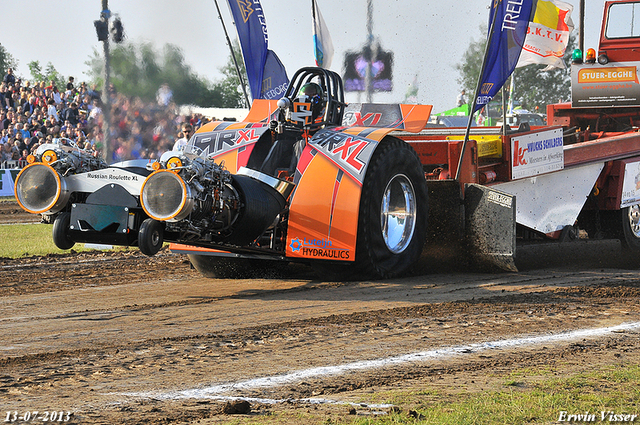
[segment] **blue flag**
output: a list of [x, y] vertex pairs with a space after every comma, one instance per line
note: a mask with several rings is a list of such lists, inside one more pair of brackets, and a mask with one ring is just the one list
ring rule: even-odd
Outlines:
[[535, 13], [537, 0], [492, 0], [492, 6], [490, 14], [487, 54], [484, 62], [479, 93], [474, 105], [471, 115], [491, 101], [504, 84], [517, 65], [522, 49], [529, 24]]
[[289, 80], [284, 67], [275, 53], [274, 51], [268, 50], [263, 70], [261, 93], [260, 98], [267, 99], [279, 99], [283, 97], [289, 85]]
[[[236, 26], [241, 46], [252, 99], [266, 98], [271, 100], [282, 96], [276, 96], [283, 84], [289, 85], [285, 69], [275, 54], [268, 49], [268, 39], [265, 16], [261, 7], [259, 0], [229, 0], [229, 4]], [[264, 97], [270, 94], [275, 97]]]

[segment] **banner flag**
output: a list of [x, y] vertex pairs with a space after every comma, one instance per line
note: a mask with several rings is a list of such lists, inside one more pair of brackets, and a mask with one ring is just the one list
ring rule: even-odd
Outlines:
[[504, 84], [515, 68], [521, 53], [529, 23], [533, 18], [536, 7], [536, 0], [492, 0], [492, 5], [489, 22], [490, 22], [486, 55], [473, 109], [471, 115], [491, 101]]
[[563, 58], [569, 41], [570, 32], [575, 28], [571, 16], [574, 6], [560, 0], [538, 0], [534, 20], [530, 22], [522, 53], [516, 67], [521, 67], [530, 64], [548, 64], [547, 70], [554, 68], [565, 69]]
[[[268, 38], [265, 17], [259, 0], [229, 0], [228, 2], [236, 27], [241, 46], [252, 99], [262, 98], [263, 93], [270, 92], [270, 89], [264, 91], [262, 86], [264, 77], [265, 67], [269, 66], [269, 77], [273, 79], [278, 72], [284, 73], [278, 76], [278, 81], [288, 81], [284, 68], [273, 52], [269, 53], [268, 46]], [[269, 65], [266, 64], [268, 56], [273, 56]], [[281, 83], [273, 83], [275, 87]]]
[[260, 99], [279, 99], [283, 97], [289, 85], [289, 80], [285, 69], [274, 51], [268, 50], [263, 71], [263, 76]]
[[312, 0], [313, 37], [315, 58], [317, 67], [328, 68], [330, 67], [334, 53], [334, 49], [332, 41], [325, 22], [317, 6], [316, 0]]

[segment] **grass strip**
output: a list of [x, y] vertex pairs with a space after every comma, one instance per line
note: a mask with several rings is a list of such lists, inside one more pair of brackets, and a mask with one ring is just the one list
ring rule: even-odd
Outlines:
[[[71, 250], [62, 250], [56, 247], [52, 238], [52, 225], [38, 223], [33, 224], [0, 225], [0, 257], [9, 258], [17, 258], [37, 255], [58, 254], [69, 252]], [[94, 248], [86, 248], [83, 243], [78, 243], [71, 249], [76, 252], [90, 251]], [[117, 248], [122, 250], [122, 247]]]
[[[275, 410], [264, 416], [260, 415], [223, 421], [227, 425], [263, 424], [278, 425], [301, 423], [312, 425], [346, 424], [355, 425], [515, 425], [567, 423], [614, 423], [610, 414], [619, 415], [616, 422], [621, 423], [623, 415], [627, 415], [626, 423], [640, 423], [640, 365], [622, 362], [616, 365], [600, 365], [587, 372], [572, 372], [558, 373], [541, 367], [539, 371], [529, 367], [523, 375], [519, 370], [504, 378], [493, 377], [484, 389], [476, 387], [468, 387], [462, 383], [455, 387], [444, 388], [438, 385], [418, 384], [421, 388], [412, 390], [376, 389], [363, 403], [394, 404], [390, 414], [374, 415], [365, 413], [365, 417], [358, 414], [349, 414], [350, 406], [339, 407], [339, 413], [329, 414], [309, 408], [297, 410]], [[594, 415], [583, 418], [568, 415]]]

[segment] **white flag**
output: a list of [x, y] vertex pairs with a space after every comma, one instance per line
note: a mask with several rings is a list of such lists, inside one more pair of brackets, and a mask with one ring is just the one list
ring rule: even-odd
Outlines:
[[316, 0], [312, 0], [313, 37], [314, 43], [314, 50], [317, 67], [330, 68], [331, 63], [334, 52], [333, 44], [324, 20], [316, 4]]
[[563, 57], [568, 44], [570, 34], [574, 27], [571, 17], [573, 6], [560, 0], [538, 0], [534, 20], [530, 22], [520, 58], [516, 67], [520, 67], [530, 64], [548, 64], [547, 70], [554, 68], [565, 68]]

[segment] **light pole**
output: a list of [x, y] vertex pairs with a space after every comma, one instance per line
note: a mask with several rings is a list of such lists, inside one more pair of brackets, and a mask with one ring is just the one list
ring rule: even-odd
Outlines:
[[111, 13], [108, 8], [108, 0], [102, 0], [102, 9], [99, 20], [94, 21], [98, 40], [103, 42], [104, 60], [104, 86], [102, 91], [103, 127], [103, 153], [105, 161], [109, 164], [111, 149], [110, 136], [111, 110], [110, 99], [108, 89], [110, 82], [110, 65], [109, 42], [109, 21]]
[[366, 98], [368, 103], [372, 103], [373, 93], [373, 84], [372, 65], [374, 60], [377, 55], [377, 52], [373, 42], [373, 21], [372, 17], [373, 11], [373, 5], [372, 0], [367, 0], [367, 20], [366, 24], [367, 28], [367, 44], [365, 49], [368, 50], [369, 58], [367, 58], [367, 65], [365, 77], [365, 82]]
[[[103, 41], [103, 48], [105, 61], [104, 72], [104, 85], [102, 93], [103, 113], [104, 122], [103, 126], [104, 154], [105, 160], [108, 165], [111, 161], [111, 133], [110, 129], [111, 125], [111, 106], [110, 97], [108, 92], [110, 81], [110, 63], [109, 40], [108, 36]], [[101, 19], [105, 19], [107, 30], [109, 27], [110, 12], [108, 8], [108, 0], [102, 0], [102, 6]]]

